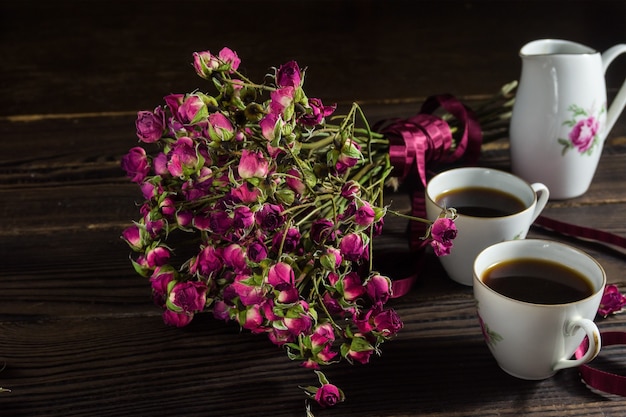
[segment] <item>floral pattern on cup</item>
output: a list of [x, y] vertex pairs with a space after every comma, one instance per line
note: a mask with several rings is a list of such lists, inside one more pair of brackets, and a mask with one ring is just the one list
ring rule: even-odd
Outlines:
[[572, 113], [571, 119], [564, 121], [563, 125], [571, 128], [567, 139], [559, 138], [558, 141], [563, 147], [562, 156], [570, 149], [575, 149], [579, 154], [591, 155], [594, 149], [599, 142], [599, 132], [600, 128], [599, 117], [605, 110], [604, 105], [601, 109], [598, 115], [594, 116], [591, 111], [588, 111], [572, 103], [567, 110]]
[[489, 327], [483, 320], [479, 313], [477, 313], [478, 318], [484, 339], [488, 346], [495, 346], [499, 342], [503, 340], [502, 336], [498, 333], [490, 329]]

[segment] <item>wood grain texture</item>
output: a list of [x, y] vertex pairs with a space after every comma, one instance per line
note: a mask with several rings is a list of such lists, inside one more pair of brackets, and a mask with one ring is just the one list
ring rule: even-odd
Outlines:
[[[241, 54], [246, 72], [255, 80], [271, 67], [293, 59], [307, 67], [306, 92], [343, 107], [358, 101], [370, 122], [415, 114], [427, 95], [450, 92], [472, 106], [520, 75], [517, 49], [527, 41], [541, 37], [562, 37], [585, 43], [601, 51], [626, 40], [626, 3], [622, 1], [365, 1], [143, 0], [60, 0], [45, 2], [26, 0], [0, 2], [0, 219], [0, 368], [0, 386], [13, 391], [0, 394], [0, 417], [62, 416], [304, 416], [305, 402], [299, 386], [317, 383], [313, 373], [298, 366], [268, 340], [202, 314], [184, 329], [166, 327], [152, 302], [148, 282], [135, 274], [129, 261], [129, 249], [119, 235], [138, 215], [139, 189], [125, 178], [118, 161], [137, 141], [134, 124], [136, 111], [157, 107], [165, 94], [208, 88], [190, 66], [192, 52], [229, 46]], [[349, 399], [334, 409], [314, 409], [316, 416], [453, 417], [467, 416], [614, 417], [626, 415], [626, 399], [604, 396], [587, 388], [573, 369], [541, 382], [520, 381], [500, 371], [482, 340], [471, 289], [449, 280], [435, 256], [427, 251], [424, 268], [410, 294], [391, 302], [406, 326], [367, 366], [342, 365], [325, 370], [330, 379], [344, 389]], [[606, 142], [599, 169], [588, 192], [577, 199], [550, 202], [544, 214], [571, 223], [590, 226], [626, 236], [626, 116], [621, 116]], [[528, 236], [566, 241], [591, 253], [605, 268], [609, 281], [626, 290], [626, 252], [533, 227]], [[384, 234], [374, 242], [377, 254], [395, 264], [390, 272], [392, 279], [406, 276], [398, 261], [416, 261], [408, 251], [407, 221], [389, 216]], [[507, 139], [486, 145], [479, 164], [509, 170]], [[599, 366], [626, 374], [626, 349], [607, 348], [596, 361]], [[611, 98], [626, 74], [626, 59], [619, 60], [606, 77]], [[597, 320], [601, 330], [626, 330], [626, 314]], [[411, 207], [404, 190], [386, 197], [401, 212]]]

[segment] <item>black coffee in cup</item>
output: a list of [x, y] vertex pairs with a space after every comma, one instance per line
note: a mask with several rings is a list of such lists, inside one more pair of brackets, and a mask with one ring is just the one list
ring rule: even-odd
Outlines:
[[591, 282], [581, 273], [562, 264], [548, 260], [536, 259], [514, 259], [496, 263], [485, 270], [482, 279], [484, 283], [495, 291], [507, 297], [525, 302], [537, 304], [564, 304], [584, 299], [594, 294], [594, 288]]
[[491, 188], [481, 187], [465, 187], [449, 190], [441, 194], [436, 198], [436, 202], [439, 206], [456, 209], [458, 214], [476, 217], [501, 217], [511, 215], [519, 212], [525, 209], [526, 205], [520, 199], [513, 195], [503, 191]]

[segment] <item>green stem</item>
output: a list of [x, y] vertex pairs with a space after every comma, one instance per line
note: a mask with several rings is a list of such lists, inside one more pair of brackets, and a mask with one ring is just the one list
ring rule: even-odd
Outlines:
[[414, 221], [420, 222], [426, 224], [432, 224], [432, 221], [422, 218], [404, 214], [393, 210], [388, 210], [388, 213], [394, 214], [394, 215]]
[[333, 136], [329, 136], [324, 139], [313, 142], [305, 142], [301, 143], [301, 148], [304, 150], [313, 150], [321, 148], [329, 145], [333, 143], [335, 138]]

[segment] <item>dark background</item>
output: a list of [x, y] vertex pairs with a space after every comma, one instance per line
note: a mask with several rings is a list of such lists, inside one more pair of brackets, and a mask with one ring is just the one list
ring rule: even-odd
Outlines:
[[[521, 66], [517, 51], [528, 41], [544, 37], [563, 38], [583, 43], [602, 52], [614, 44], [626, 42], [626, 1], [429, 1], [285, 0], [173, 1], [105, 0], [61, 1], [3, 1], [0, 5], [0, 55], [4, 74], [0, 81], [0, 116], [57, 113], [60, 107], [70, 112], [129, 111], [155, 107], [165, 94], [207, 88], [190, 67], [192, 52], [206, 49], [216, 52], [225, 45], [237, 51], [243, 63], [241, 68], [254, 79], [260, 79], [267, 69], [293, 59], [309, 69], [306, 86], [309, 96], [319, 96], [326, 101], [404, 99], [416, 101], [428, 95], [446, 92], [461, 96], [475, 95], [498, 90], [505, 83], [519, 77]], [[621, 58], [610, 69], [608, 76], [609, 91], [621, 84], [626, 70], [626, 58]]]

